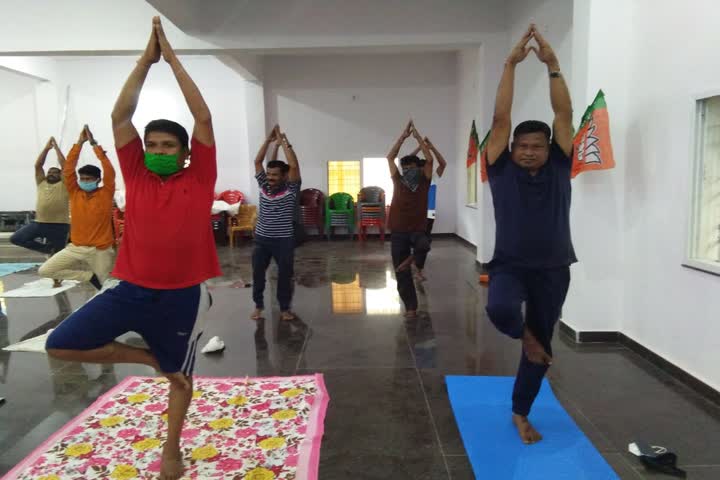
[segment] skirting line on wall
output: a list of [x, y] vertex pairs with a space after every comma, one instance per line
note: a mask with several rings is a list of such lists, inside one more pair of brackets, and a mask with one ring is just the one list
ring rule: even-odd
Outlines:
[[620, 332], [614, 331], [577, 331], [562, 321], [560, 323], [560, 331], [569, 336], [577, 343], [618, 343], [626, 347], [639, 355], [654, 365], [672, 376], [712, 402], [720, 404], [720, 392], [684, 370]]

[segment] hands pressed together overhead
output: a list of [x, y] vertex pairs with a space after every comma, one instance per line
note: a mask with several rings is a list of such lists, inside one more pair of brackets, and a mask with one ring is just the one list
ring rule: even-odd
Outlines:
[[[513, 65], [516, 65], [524, 60], [531, 50], [535, 53], [538, 59], [552, 69], [559, 69], [559, 63], [554, 51], [548, 42], [541, 34], [535, 24], [531, 24], [519, 42], [515, 46], [508, 57], [507, 62]], [[528, 46], [528, 44], [533, 38], [537, 44]]]

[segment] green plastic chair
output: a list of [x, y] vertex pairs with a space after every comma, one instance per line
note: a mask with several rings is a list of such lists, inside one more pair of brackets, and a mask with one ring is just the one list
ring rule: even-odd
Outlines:
[[343, 227], [348, 229], [348, 232], [352, 239], [354, 232], [355, 221], [354, 204], [351, 194], [339, 192], [333, 194], [326, 198], [325, 221], [325, 231], [329, 240], [331, 237], [333, 227]]

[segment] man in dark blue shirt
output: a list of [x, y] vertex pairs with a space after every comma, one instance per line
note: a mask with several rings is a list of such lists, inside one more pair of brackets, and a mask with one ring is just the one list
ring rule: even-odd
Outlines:
[[[507, 59], [498, 90], [491, 133], [487, 149], [487, 167], [496, 220], [496, 238], [494, 256], [489, 265], [490, 279], [487, 312], [494, 325], [503, 333], [522, 341], [522, 354], [513, 392], [513, 420], [524, 443], [531, 444], [543, 439], [528, 420], [528, 414], [552, 359], [551, 341], [555, 324], [560, 316], [570, 281], [569, 266], [576, 261], [570, 233], [572, 126], [572, 109], [570, 95], [554, 51], [532, 24]], [[540, 121], [523, 121], [515, 128], [509, 148], [515, 67], [524, 60], [531, 50], [548, 67], [551, 101], [554, 113], [553, 128]], [[533, 38], [538, 46], [527, 46]]]

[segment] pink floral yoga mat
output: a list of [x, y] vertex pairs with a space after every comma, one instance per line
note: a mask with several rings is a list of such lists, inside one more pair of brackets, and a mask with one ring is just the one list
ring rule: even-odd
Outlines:
[[[183, 431], [182, 448], [186, 466], [185, 479], [281, 480], [316, 480], [318, 476], [319, 452], [324, 428], [323, 423], [329, 398], [321, 374], [305, 376], [262, 378], [195, 378], [193, 399]], [[50, 438], [7, 474], [3, 479], [41, 480], [110, 479], [121, 480], [157, 478], [160, 468], [160, 456], [165, 435], [168, 383], [164, 378], [128, 377]]]

